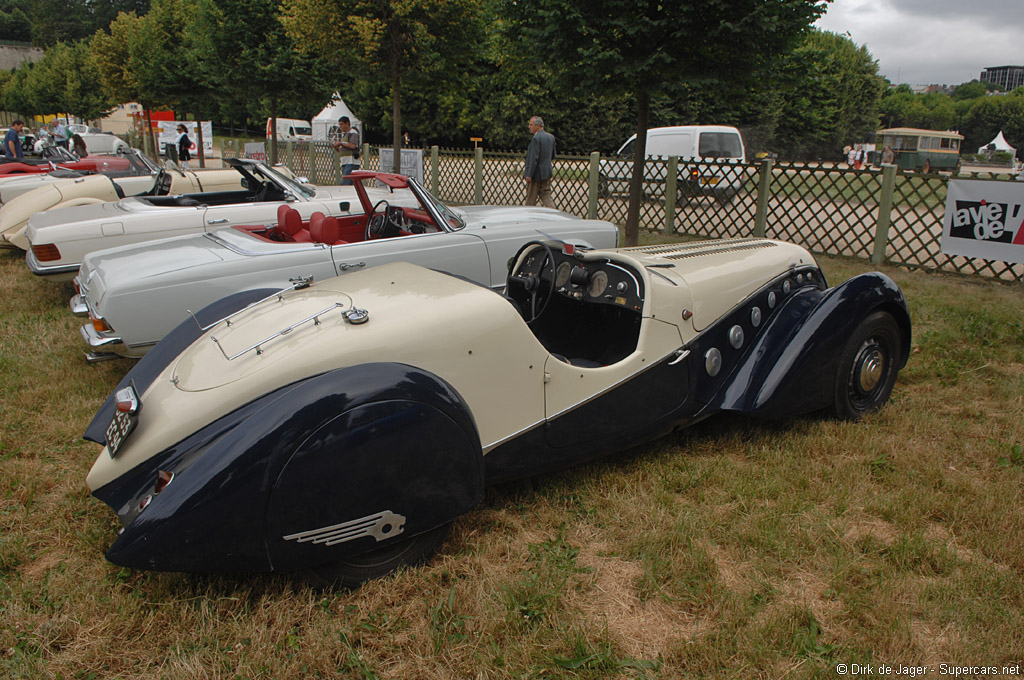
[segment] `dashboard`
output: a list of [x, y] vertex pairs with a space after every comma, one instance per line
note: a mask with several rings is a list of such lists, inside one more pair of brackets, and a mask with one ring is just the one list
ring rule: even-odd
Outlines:
[[609, 305], [641, 313], [644, 293], [642, 278], [630, 268], [607, 260], [585, 261], [555, 249], [536, 248], [524, 258], [512, 277], [525, 285], [528, 291], [536, 287], [545, 288], [553, 285], [553, 293], [567, 299], [585, 303]]

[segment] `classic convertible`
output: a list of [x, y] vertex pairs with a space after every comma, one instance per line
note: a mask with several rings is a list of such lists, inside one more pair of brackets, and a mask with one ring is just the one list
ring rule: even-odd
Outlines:
[[[172, 194], [188, 194], [242, 190], [244, 177], [234, 169], [182, 170], [171, 164], [164, 168], [158, 167], [140, 152], [134, 151], [129, 154], [108, 157], [117, 160], [127, 160], [131, 165], [126, 169], [100, 168], [96, 174], [62, 169], [43, 175], [20, 176], [0, 179], [0, 248], [7, 247], [28, 250], [29, 244], [25, 233], [29, 217], [41, 211], [95, 204], [119, 200], [128, 196], [150, 196]], [[291, 176], [287, 169], [277, 165], [278, 172]]]
[[[43, 212], [32, 216], [25, 233], [30, 246], [26, 259], [29, 269], [35, 274], [57, 281], [71, 281], [88, 252], [122, 245], [212, 230], [238, 224], [273, 224], [276, 220], [278, 206], [288, 204], [295, 208], [306, 221], [316, 211], [332, 216], [349, 215], [349, 202], [356, 197], [352, 187], [317, 187], [299, 182], [257, 161], [238, 159], [224, 159], [240, 176], [241, 190], [171, 195], [162, 187], [157, 187], [153, 196], [128, 197], [119, 201]], [[173, 179], [165, 172], [160, 181], [169, 184]]]
[[[351, 174], [362, 211], [349, 217], [302, 220], [297, 212], [282, 206], [277, 225], [238, 226], [207, 233], [94, 252], [86, 257], [74, 282], [78, 292], [71, 302], [72, 311], [92, 318], [80, 330], [91, 350], [86, 357], [92, 361], [120, 356], [139, 357], [188, 316], [188, 310], [197, 311], [224, 296], [238, 291], [265, 288], [277, 291], [298, 281], [319, 280], [389, 262], [402, 260], [453, 273], [491, 287], [504, 288], [508, 261], [524, 243], [542, 234], [592, 247], [614, 247], [617, 243], [618, 227], [607, 222], [581, 219], [547, 208], [482, 206], [449, 208], [414, 180], [398, 175], [362, 171]], [[383, 183], [388, 193], [370, 186]]]
[[16, 158], [0, 157], [0, 176], [47, 173], [56, 168], [61, 168], [75, 170], [96, 171], [105, 162], [111, 167], [128, 167], [128, 161], [122, 158], [119, 160], [106, 154], [96, 155], [90, 155], [83, 158], [79, 158], [67, 150], [60, 147], [47, 147], [42, 158]]
[[132, 568], [192, 572], [243, 571], [304, 571], [316, 580], [349, 586], [430, 557], [453, 520], [481, 502], [486, 484], [537, 474], [624, 449], [725, 410], [772, 418], [824, 409], [852, 421], [883, 406], [910, 351], [911, 324], [904, 296], [894, 282], [880, 273], [861, 274], [830, 290], [812, 256], [799, 246], [762, 239], [735, 239], [590, 251], [551, 241], [526, 243], [507, 275], [507, 296], [462, 279], [401, 262], [311, 284], [261, 300], [243, 294], [225, 298], [181, 325], [133, 368], [98, 412], [84, 436], [105, 446], [87, 477], [89, 490], [116, 512], [124, 526], [107, 553], [109, 561]]

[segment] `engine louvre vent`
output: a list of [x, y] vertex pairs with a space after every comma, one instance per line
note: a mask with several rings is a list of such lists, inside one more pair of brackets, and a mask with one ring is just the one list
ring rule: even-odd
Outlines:
[[685, 259], [718, 254], [776, 247], [776, 243], [771, 240], [742, 238], [741, 239], [707, 240], [684, 243], [629, 247], [621, 251], [635, 253], [672, 260]]

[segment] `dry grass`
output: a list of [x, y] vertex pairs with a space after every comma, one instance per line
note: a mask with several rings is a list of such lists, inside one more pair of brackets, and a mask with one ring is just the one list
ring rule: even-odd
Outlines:
[[[1019, 665], [1024, 644], [1024, 485], [1024, 293], [1019, 286], [892, 270], [910, 301], [915, 326], [914, 353], [886, 410], [858, 425], [807, 417], [771, 424], [724, 416], [597, 464], [491, 490], [483, 506], [460, 519], [441, 553], [430, 565], [370, 583], [355, 592], [321, 592], [284, 576], [203, 577], [123, 571], [102, 558], [117, 529], [113, 514], [86, 493], [83, 480], [97, 449], [79, 438], [93, 411], [130, 364], [84, 364], [75, 320], [65, 308], [70, 289], [34, 279], [14, 255], [0, 252], [0, 371], [0, 677], [25, 678], [833, 678], [837, 663], [930, 665], [938, 678], [938, 664]], [[857, 262], [822, 260], [833, 284], [869, 268]]]

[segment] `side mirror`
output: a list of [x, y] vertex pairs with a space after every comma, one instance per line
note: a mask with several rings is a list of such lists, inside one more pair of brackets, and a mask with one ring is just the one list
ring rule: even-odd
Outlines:
[[350, 211], [350, 202], [348, 201], [343, 201], [339, 203], [339, 208], [341, 212], [346, 212], [346, 213]]
[[309, 183], [309, 181], [308, 177], [304, 176], [299, 176], [294, 178], [298, 183], [307, 184]]

